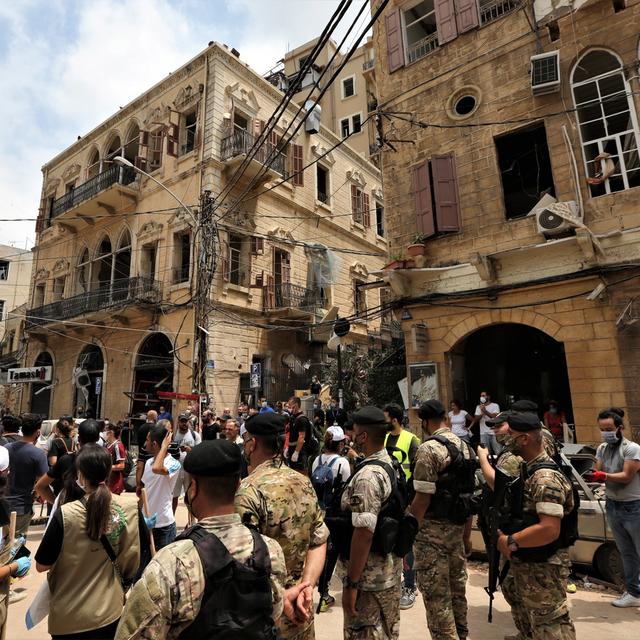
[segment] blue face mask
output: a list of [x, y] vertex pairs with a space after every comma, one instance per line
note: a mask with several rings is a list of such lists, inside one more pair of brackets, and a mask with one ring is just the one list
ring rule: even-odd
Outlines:
[[619, 434], [618, 430], [614, 431], [601, 431], [601, 435], [602, 441], [608, 444], [617, 444], [619, 438]]

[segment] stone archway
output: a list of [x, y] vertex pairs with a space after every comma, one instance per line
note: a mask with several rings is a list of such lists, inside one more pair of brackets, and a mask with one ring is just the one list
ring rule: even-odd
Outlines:
[[569, 422], [573, 422], [573, 413], [567, 365], [563, 344], [538, 327], [514, 322], [493, 323], [471, 331], [455, 343], [448, 353], [450, 368], [450, 387], [452, 396], [460, 400], [467, 411], [473, 412], [478, 402], [480, 390], [488, 391], [502, 409], [507, 409], [513, 401], [520, 399], [530, 399], [538, 404], [542, 413], [548, 401], [552, 399], [558, 401]]

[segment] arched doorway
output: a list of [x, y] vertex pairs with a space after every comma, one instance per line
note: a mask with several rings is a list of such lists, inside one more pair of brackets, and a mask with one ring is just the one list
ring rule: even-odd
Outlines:
[[[157, 409], [161, 403], [157, 392], [173, 392], [174, 363], [173, 346], [167, 335], [160, 333], [153, 333], [146, 338], [140, 347], [137, 355], [134, 370], [134, 393], [131, 411], [132, 415], [140, 414], [150, 409]], [[162, 401], [165, 406], [171, 405]]]
[[76, 391], [75, 414], [80, 416], [97, 418], [101, 417], [102, 407], [102, 394], [104, 379], [104, 360], [102, 350], [96, 345], [88, 345], [80, 354], [77, 362]]
[[[50, 417], [50, 413], [51, 393], [53, 377], [51, 382], [35, 383], [31, 384], [30, 411], [41, 416], [46, 419]], [[51, 355], [47, 352], [43, 352], [39, 354], [34, 363], [34, 367], [48, 366], [53, 367], [53, 361]]]
[[451, 370], [451, 383], [453, 395], [461, 401], [467, 411], [473, 412], [478, 403], [480, 391], [487, 391], [502, 409], [506, 409], [517, 399], [529, 399], [535, 401], [543, 412], [548, 401], [552, 399], [558, 401], [569, 422], [573, 422], [571, 396], [564, 345], [534, 327], [512, 323], [503, 323], [480, 328], [456, 344], [449, 354]]

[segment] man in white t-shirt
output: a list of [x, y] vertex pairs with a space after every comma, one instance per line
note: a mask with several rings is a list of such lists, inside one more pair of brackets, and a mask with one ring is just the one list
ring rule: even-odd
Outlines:
[[486, 424], [486, 420], [493, 418], [500, 413], [500, 408], [498, 404], [491, 401], [491, 397], [488, 392], [482, 391], [480, 395], [480, 404], [477, 405], [473, 424], [479, 423], [480, 437], [480, 443], [486, 447], [489, 451], [495, 455], [499, 454], [502, 448], [497, 442], [492, 428]]
[[143, 471], [142, 478], [148, 497], [149, 515], [156, 514], [156, 524], [152, 530], [155, 546], [158, 550], [174, 541], [176, 535], [176, 524], [172, 506], [173, 493], [181, 467], [181, 463], [168, 453], [172, 441], [172, 432], [162, 426], [154, 425], [148, 432], [145, 448], [153, 457], [147, 460]]
[[[173, 435], [173, 445], [178, 447], [180, 452], [179, 459], [182, 466], [186, 456], [198, 443], [195, 432], [191, 428], [191, 423], [189, 417], [186, 413], [181, 413], [178, 418], [178, 427], [176, 431]], [[177, 508], [179, 499], [184, 488], [185, 492], [190, 481], [187, 473], [181, 467], [173, 491], [172, 509], [175, 514]]]

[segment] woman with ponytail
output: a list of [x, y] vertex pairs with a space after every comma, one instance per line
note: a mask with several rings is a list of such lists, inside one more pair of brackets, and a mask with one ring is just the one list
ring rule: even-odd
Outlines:
[[123, 581], [134, 577], [140, 564], [140, 540], [137, 502], [120, 499], [111, 493], [107, 485], [112, 463], [110, 454], [103, 447], [89, 446], [82, 449], [76, 457], [77, 482], [86, 493], [83, 498], [63, 505], [56, 511], [47, 528], [35, 557], [38, 572], [47, 571], [51, 596], [48, 626], [53, 640], [113, 640], [124, 603]]

